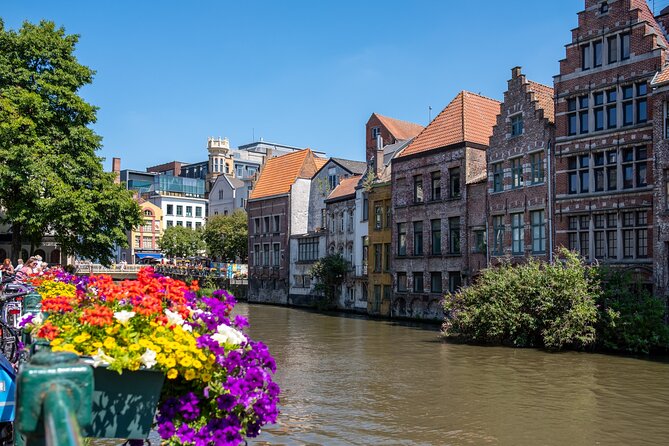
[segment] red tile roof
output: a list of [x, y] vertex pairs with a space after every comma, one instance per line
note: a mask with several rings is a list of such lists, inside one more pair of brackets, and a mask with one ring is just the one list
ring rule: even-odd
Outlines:
[[663, 67], [654, 77], [651, 82], [651, 85], [656, 86], [664, 84], [668, 82], [669, 82], [669, 64]]
[[327, 160], [316, 157], [310, 149], [305, 149], [278, 157], [269, 159], [262, 170], [260, 176], [251, 193], [250, 199], [256, 199], [289, 193], [294, 182], [299, 178], [311, 178], [314, 174]]
[[362, 175], [357, 175], [342, 179], [340, 183], [330, 194], [327, 198], [328, 201], [344, 197], [355, 194], [355, 189]]
[[471, 92], [461, 91], [453, 100], [414, 140], [398, 157], [399, 158], [459, 143], [469, 142], [488, 146], [493, 127], [496, 123], [497, 116], [500, 112], [500, 102]]
[[412, 138], [419, 134], [424, 128], [422, 125], [383, 116], [377, 113], [374, 113], [379, 120], [397, 140], [407, 140]]
[[537, 108], [544, 110], [544, 117], [548, 119], [550, 123], [555, 123], [554, 102], [554, 91], [551, 87], [529, 80], [528, 83], [529, 90], [533, 92], [535, 100], [537, 100]]

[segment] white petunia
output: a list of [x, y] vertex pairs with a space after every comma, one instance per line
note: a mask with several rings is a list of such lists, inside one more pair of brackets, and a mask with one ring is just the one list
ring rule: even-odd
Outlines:
[[101, 348], [99, 348], [97, 354], [92, 356], [93, 362], [93, 367], [104, 366], [106, 366], [112, 363], [114, 359], [105, 353], [104, 352]]
[[146, 349], [144, 353], [140, 358], [141, 361], [144, 366], [148, 369], [152, 368], [157, 362], [156, 360], [156, 356], [157, 356], [156, 352], [150, 349]]
[[235, 329], [225, 324], [222, 324], [217, 327], [217, 333], [210, 337], [222, 345], [227, 343], [235, 345], [239, 345], [246, 341], [246, 337], [242, 333]]
[[182, 325], [184, 321], [181, 315], [168, 309], [165, 309], [164, 311], [167, 317], [169, 326], [170, 325]]
[[131, 318], [135, 316], [136, 313], [132, 311], [128, 311], [124, 310], [123, 311], [117, 312], [114, 313], [114, 318], [118, 320], [121, 324], [126, 325]]

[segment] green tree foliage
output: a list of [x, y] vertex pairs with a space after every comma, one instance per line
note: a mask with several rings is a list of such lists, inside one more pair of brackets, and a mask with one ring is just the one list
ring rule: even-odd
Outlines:
[[569, 347], [582, 348], [594, 344], [596, 335], [595, 328], [598, 314], [595, 302], [600, 292], [599, 282], [576, 254], [565, 250], [560, 252], [561, 261], [551, 265], [531, 259], [525, 264], [514, 266], [508, 263], [484, 271], [476, 284], [446, 296], [445, 301], [446, 318], [443, 328], [445, 336], [455, 336], [466, 341], [503, 344], [521, 347], [533, 346], [557, 350]]
[[79, 36], [67, 34], [48, 20], [35, 25], [25, 22], [19, 31], [6, 30], [0, 20], [0, 191], [0, 205], [4, 210], [4, 222], [12, 226], [12, 259], [18, 258], [22, 239], [37, 243], [45, 233], [52, 234], [66, 254], [76, 254], [108, 263], [113, 256], [115, 244], [127, 246], [126, 232], [141, 223], [139, 206], [132, 199], [131, 193], [115, 183], [113, 174], [103, 172], [101, 159], [94, 153], [101, 147], [101, 139], [89, 126], [95, 122], [97, 108], [83, 100], [78, 93], [82, 87], [92, 82], [94, 71], [78, 62], [74, 53]]
[[174, 226], [166, 229], [163, 234], [159, 242], [159, 245], [163, 253], [168, 257], [177, 257], [184, 258], [196, 256], [207, 247], [203, 241], [201, 231], [181, 226]]
[[224, 261], [233, 261], [238, 258], [245, 262], [248, 256], [248, 218], [246, 213], [241, 210], [237, 210], [229, 215], [217, 215], [208, 219], [203, 235], [209, 254]]
[[312, 277], [317, 281], [314, 287], [315, 291], [322, 293], [326, 298], [327, 304], [331, 306], [336, 302], [337, 295], [337, 291], [342, 284], [349, 269], [349, 265], [341, 254], [332, 254], [319, 259], [313, 266], [311, 272]]
[[603, 291], [598, 303], [600, 314], [600, 321], [598, 325], [598, 343], [602, 348], [630, 353], [649, 353], [657, 351], [664, 352], [669, 348], [669, 326], [664, 322], [665, 312], [665, 300], [653, 296], [648, 290], [638, 286], [630, 274], [602, 268], [600, 277], [603, 282]]

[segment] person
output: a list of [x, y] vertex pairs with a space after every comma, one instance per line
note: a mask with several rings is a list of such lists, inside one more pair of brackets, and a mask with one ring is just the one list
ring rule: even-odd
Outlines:
[[15, 268], [15, 272], [17, 272], [24, 266], [24, 262], [22, 258], [19, 258], [18, 261], [17, 266]]
[[37, 261], [35, 257], [30, 257], [21, 268], [21, 269], [16, 271], [16, 276], [18, 280], [23, 281], [27, 279], [30, 276], [38, 272]]
[[10, 259], [9, 258], [5, 258], [1, 266], [0, 265], [0, 270], [4, 276], [4, 274], [13, 275], [14, 273], [14, 269]]

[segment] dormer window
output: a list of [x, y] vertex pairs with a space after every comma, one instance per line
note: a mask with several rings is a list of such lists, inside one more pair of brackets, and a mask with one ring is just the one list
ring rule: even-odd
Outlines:
[[602, 3], [600, 7], [600, 13], [603, 14], [608, 13], [609, 9], [608, 1], [607, 3], [606, 1]]

